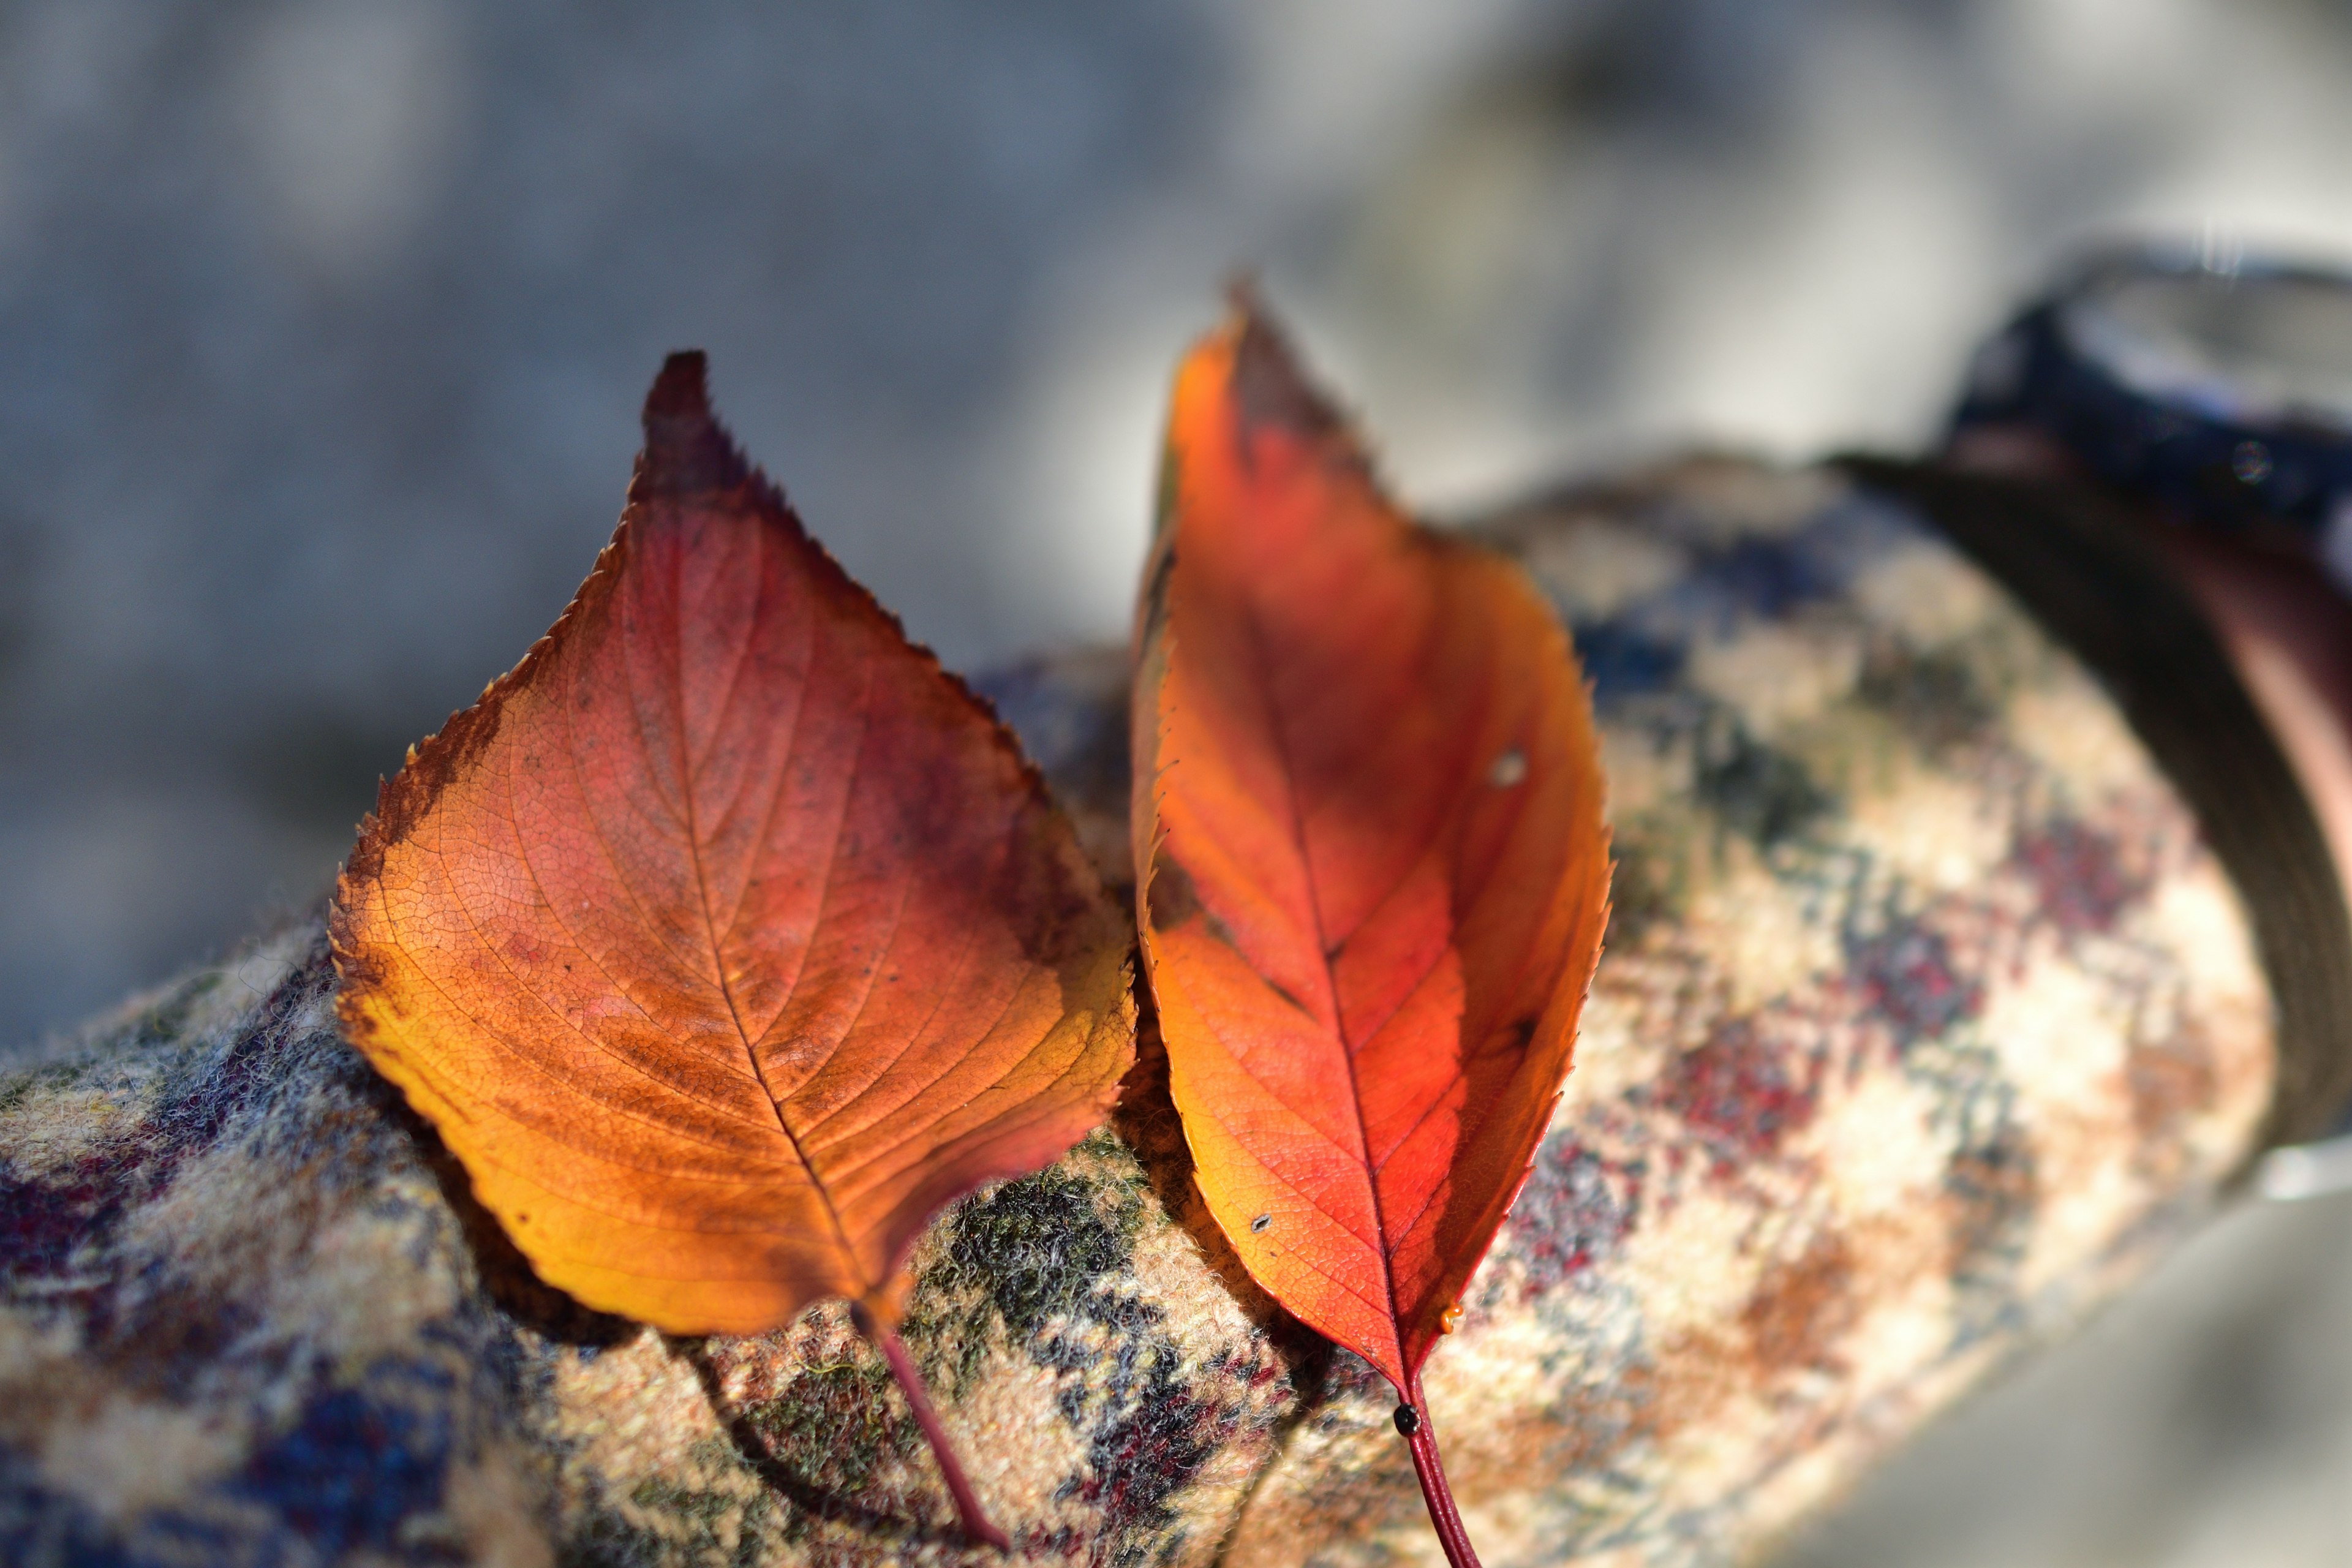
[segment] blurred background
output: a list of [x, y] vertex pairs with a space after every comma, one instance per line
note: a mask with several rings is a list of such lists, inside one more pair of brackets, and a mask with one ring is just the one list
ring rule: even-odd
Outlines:
[[[667, 349], [709, 348], [721, 411], [844, 561], [957, 667], [1122, 630], [1141, 547], [1163, 377], [1234, 266], [1255, 267], [1317, 361], [1378, 431], [1400, 488], [1430, 510], [1458, 514], [1563, 474], [1702, 442], [1796, 457], [1846, 445], [1916, 447], [1935, 431], [1969, 348], [2072, 242], [2128, 226], [2352, 252], [2352, 3], [2325, 0], [1067, 0], [588, 9], [541, 0], [0, 0], [0, 1055], [320, 895], [381, 772], [519, 655], [565, 601], [617, 515], [644, 388]], [[1794, 1555], [1802, 1563], [2352, 1563], [2352, 1210], [2326, 1203], [2239, 1214], [2080, 1344], [1939, 1431]]]

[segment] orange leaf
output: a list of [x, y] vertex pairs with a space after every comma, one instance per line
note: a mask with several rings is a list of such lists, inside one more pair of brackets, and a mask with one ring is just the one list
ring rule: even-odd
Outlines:
[[672, 357], [646, 402], [646, 442], [618, 531], [569, 608], [519, 666], [412, 753], [383, 792], [340, 883], [332, 929], [346, 1034], [436, 1128], [470, 1174], [476, 1193], [543, 1277], [589, 1304], [682, 1332], [767, 1331], [822, 1298], [846, 1297], [886, 1326], [897, 1321], [902, 1259], [935, 1210], [979, 1184], [1046, 1164], [1100, 1121], [1133, 1052], [1128, 932], [1010, 733], [824, 552], [711, 417], [697, 354]]
[[1442, 1535], [1450, 1513], [1419, 1388], [1422, 1367], [1522, 1183], [1559, 1095], [1605, 921], [1609, 867], [1596, 746], [1587, 695], [1561, 626], [1520, 570], [1495, 554], [1415, 527], [1380, 492], [1352, 437], [1302, 381], [1276, 334], [1246, 303], [1185, 360], [1175, 383], [1160, 531], [1139, 619], [1133, 828], [1144, 953], [1170, 1059], [1171, 1080], [1207, 1204], [1253, 1276], [1286, 1308], [1389, 1377]]

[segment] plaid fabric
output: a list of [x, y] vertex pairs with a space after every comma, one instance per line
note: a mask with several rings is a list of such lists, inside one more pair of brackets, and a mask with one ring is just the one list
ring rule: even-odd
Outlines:
[[[2250, 1149], [2273, 1089], [2272, 1006], [2242, 908], [2179, 797], [2083, 668], [1913, 515], [1830, 474], [1708, 460], [1662, 469], [1495, 524], [1574, 626], [1602, 720], [1619, 857], [1617, 910], [1569, 1092], [1531, 1179], [1427, 1380], [1463, 1510], [1489, 1563], [1707, 1563], [1748, 1554], [2002, 1358], [2079, 1317], [2181, 1235]], [[425, 1129], [337, 1037], [323, 943], [315, 924], [280, 932], [95, 1025], [57, 1062], [0, 1079], [0, 1554], [8, 1563], [630, 1564], [950, 1561], [965, 1554], [914, 1426], [837, 1306], [759, 1338], [676, 1339], [584, 1310], [532, 1279]], [[982, 1494], [1025, 1561], [1365, 1564], [1434, 1556], [1384, 1384], [1286, 1321], [1241, 1275], [1192, 1195], [1183, 1146], [1148, 1051], [1119, 1118], [1052, 1169], [961, 1203], [923, 1241], [908, 1334]], [[1125, 866], [1122, 661], [1087, 655], [986, 681], [1116, 874]]]

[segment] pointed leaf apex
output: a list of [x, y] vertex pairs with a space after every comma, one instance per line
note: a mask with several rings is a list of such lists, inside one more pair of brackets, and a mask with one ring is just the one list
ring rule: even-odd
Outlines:
[[645, 416], [648, 423], [658, 417], [709, 417], [707, 353], [699, 350], [684, 350], [668, 354], [646, 398]]
[[710, 410], [706, 356], [701, 351], [682, 351], [669, 355], [646, 397], [643, 414], [646, 445], [632, 491], [632, 500], [644, 500], [661, 496], [682, 496], [730, 489], [748, 478], [749, 465]]
[[1254, 284], [1246, 279], [1235, 280], [1227, 289], [1233, 314], [1226, 328], [1233, 341], [1233, 389], [1238, 414], [1247, 426], [1282, 428], [1311, 441], [1335, 440], [1353, 449], [1356, 445], [1348, 419], [1309, 380], [1286, 331], [1258, 297]]
[[1496, 1234], [1556, 1110], [1606, 917], [1609, 865], [1599, 750], [1575, 651], [1552, 606], [1517, 563], [1417, 527], [1377, 484], [1340, 414], [1308, 384], [1278, 329], [1243, 288], [1229, 314], [1179, 367], [1168, 429], [1164, 516], [1139, 616], [1131, 775], [1140, 947], [1198, 1189], [1244, 1268], [1276, 1300], [1385, 1374], [1402, 1398], [1397, 1415], [1453, 1568], [1475, 1563], [1440, 1467], [1420, 1370]]

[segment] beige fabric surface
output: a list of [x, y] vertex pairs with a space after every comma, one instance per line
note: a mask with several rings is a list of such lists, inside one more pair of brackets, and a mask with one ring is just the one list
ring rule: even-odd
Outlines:
[[[1752, 1552], [2004, 1357], [2080, 1318], [2189, 1229], [2249, 1150], [2272, 1091], [2271, 1005], [2241, 906], [2181, 801], [2084, 670], [1912, 514], [1832, 475], [1711, 460], [1643, 474], [1493, 529], [1560, 605], [1595, 682], [1620, 858], [1617, 910], [1569, 1091], [1528, 1184], [1427, 1375], [1430, 1401], [1470, 1527], [1490, 1563], [1714, 1563]], [[0, 1090], [0, 1553], [8, 1562], [656, 1563], [949, 1561], [967, 1555], [909, 1418], [835, 1307], [760, 1338], [680, 1340], [585, 1312], [529, 1279], [430, 1136], [338, 1037], [317, 928], [302, 925], [142, 999]], [[1118, 1120], [1045, 1173], [977, 1194], [941, 1218], [921, 1247], [908, 1334], [983, 1495], [1026, 1562], [1338, 1563], [1434, 1560], [1384, 1384], [1287, 1322], [1235, 1272], [1190, 1194], [1181, 1140], [1147, 1062]], [[1124, 861], [1122, 663], [1106, 654], [1050, 661], [984, 680], [1114, 869]]]

